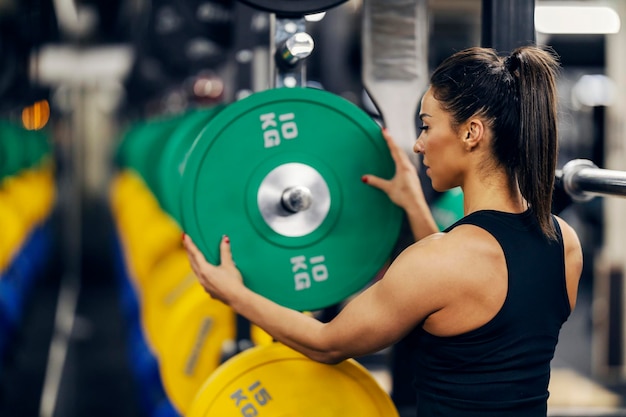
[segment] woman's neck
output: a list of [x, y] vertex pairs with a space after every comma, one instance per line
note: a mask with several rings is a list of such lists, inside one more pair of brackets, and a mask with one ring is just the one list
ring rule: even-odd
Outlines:
[[498, 170], [486, 175], [476, 175], [465, 180], [461, 187], [464, 194], [464, 214], [467, 215], [473, 212], [481, 210], [494, 210], [513, 213], [520, 213], [526, 211], [528, 207], [517, 186], [512, 187], [508, 177], [503, 171]]

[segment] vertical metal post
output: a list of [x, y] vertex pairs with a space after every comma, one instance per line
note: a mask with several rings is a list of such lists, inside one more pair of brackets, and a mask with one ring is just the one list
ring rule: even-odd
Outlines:
[[[624, 281], [626, 277], [626, 215], [626, 200], [619, 198], [607, 198], [603, 200], [604, 218], [604, 242], [596, 262], [597, 272], [594, 276], [594, 304], [593, 318], [594, 324], [592, 356], [593, 373], [605, 379], [617, 379], [623, 381], [626, 377], [626, 353], [624, 349], [626, 345], [626, 286]], [[612, 170], [626, 171], [626, 123], [624, 116], [626, 108], [626, 33], [623, 29], [619, 33], [606, 35], [606, 73], [615, 83], [615, 101], [606, 108], [606, 130], [604, 151], [605, 167]], [[613, 0], [611, 4], [620, 16], [623, 25], [626, 18], [626, 2], [619, 0]]]
[[67, 355], [75, 320], [76, 311], [81, 285], [82, 253], [82, 211], [84, 168], [84, 145], [82, 136], [85, 131], [83, 107], [86, 92], [81, 87], [70, 88], [71, 102], [74, 110], [70, 122], [69, 137], [65, 137], [62, 145], [60, 162], [63, 166], [58, 183], [58, 198], [60, 209], [63, 238], [63, 273], [57, 303], [53, 335], [50, 346], [48, 360], [40, 402], [39, 417], [54, 417], [58, 415], [60, 393], [67, 364]]
[[306, 84], [306, 66], [301, 62], [297, 62], [312, 52], [312, 41], [302, 58], [293, 56], [294, 60], [294, 66], [288, 65], [288, 59], [284, 59], [289, 53], [285, 45], [289, 39], [294, 39], [300, 35], [310, 38], [306, 31], [306, 22], [304, 17], [295, 17], [297, 18], [278, 16], [272, 14], [270, 36], [270, 58], [271, 72], [273, 75], [271, 88], [305, 86]]
[[270, 14], [253, 8], [241, 2], [237, 2], [235, 6], [235, 27], [234, 54], [235, 76], [233, 80], [235, 93], [233, 98], [237, 100], [245, 97], [255, 92], [269, 88], [270, 82], [269, 70]]
[[509, 52], [520, 46], [536, 43], [536, 36], [534, 22], [535, 0], [483, 0], [482, 5], [482, 37], [481, 42], [482, 46], [493, 48], [499, 52]]

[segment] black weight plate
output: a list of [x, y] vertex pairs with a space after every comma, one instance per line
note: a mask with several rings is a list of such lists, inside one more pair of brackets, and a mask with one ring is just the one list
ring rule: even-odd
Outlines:
[[280, 15], [284, 15], [293, 16], [309, 14], [325, 11], [340, 4], [345, 2], [347, 0], [239, 0], [255, 8]]

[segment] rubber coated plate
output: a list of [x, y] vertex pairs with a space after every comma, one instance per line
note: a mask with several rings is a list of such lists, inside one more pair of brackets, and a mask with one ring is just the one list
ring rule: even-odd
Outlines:
[[311, 360], [279, 343], [273, 344], [251, 348], [233, 357], [220, 366], [208, 379], [198, 392], [191, 406], [188, 417], [281, 416], [315, 417], [328, 416], [390, 417], [399, 415], [388, 395], [366, 369], [352, 358], [335, 365], [326, 365]]
[[183, 248], [172, 252], [165, 257], [153, 268], [147, 281], [145, 287], [141, 287], [141, 317], [146, 337], [154, 351], [158, 354], [164, 342], [163, 337], [163, 325], [174, 308], [194, 286], [198, 285], [197, 279], [191, 269], [187, 255]]
[[21, 247], [29, 234], [30, 230], [23, 216], [12, 201], [10, 201], [12, 197], [0, 187], [0, 230], [2, 230], [2, 239], [0, 239], [0, 273], [5, 272], [5, 268], [14, 260], [16, 249]]
[[157, 118], [135, 125], [124, 138], [124, 142], [121, 146], [122, 150], [121, 158], [127, 166], [138, 172], [153, 194], [158, 198], [156, 187], [158, 167], [157, 163], [171, 134], [179, 125], [183, 121], [186, 114], [176, 114], [178, 115]]
[[212, 372], [221, 364], [225, 343], [232, 343], [236, 335], [236, 321], [234, 312], [228, 307], [222, 303], [209, 297], [200, 285], [196, 284], [192, 291], [188, 292], [180, 302], [174, 307], [162, 328], [164, 341], [159, 354], [159, 365], [164, 388], [169, 399], [181, 415], [186, 415], [195, 394]]
[[130, 261], [133, 267], [133, 275], [139, 285], [143, 285], [148, 278], [152, 267], [163, 257], [173, 250], [180, 247], [180, 239], [181, 231], [177, 223], [161, 210], [154, 196], [140, 179], [139, 184], [133, 195], [128, 197], [126, 203], [129, 207], [123, 212], [119, 212], [118, 222], [126, 250], [130, 253]]
[[[138, 281], [140, 285], [149, 285], [149, 276], [154, 266], [164, 257], [173, 251], [180, 247], [181, 235], [181, 231], [177, 223], [175, 222], [161, 210], [158, 208], [148, 222], [142, 223], [139, 219], [136, 223], [143, 224], [142, 230], [132, 236], [128, 234], [128, 242], [134, 246], [133, 252], [135, 256], [133, 260], [136, 267]], [[136, 216], [141, 217], [141, 212], [138, 212]], [[146, 211], [146, 217], [150, 213]]]
[[303, 15], [325, 11], [340, 4], [345, 2], [347, 0], [240, 0], [243, 2], [255, 8], [260, 9], [265, 11], [282, 15]]
[[157, 187], [163, 209], [171, 215], [180, 225], [182, 221], [180, 211], [180, 190], [183, 168], [186, 157], [197, 136], [209, 120], [221, 110], [224, 106], [218, 106], [212, 108], [197, 110], [190, 112], [175, 129], [171, 134], [162, 152], [161, 158], [158, 164], [159, 168], [157, 174]]
[[464, 213], [464, 208], [463, 193], [460, 187], [456, 187], [445, 192], [438, 197], [431, 206], [431, 210], [434, 218], [440, 230], [443, 230], [450, 226], [463, 217]]
[[[357, 106], [331, 93], [308, 88], [283, 88], [256, 93], [230, 105], [210, 121], [195, 142], [184, 169], [181, 197], [184, 228], [211, 263], [219, 263], [219, 243], [224, 233], [231, 238], [234, 257], [248, 287], [282, 305], [302, 311], [319, 309], [338, 303], [363, 288], [385, 263], [398, 237], [402, 213], [384, 193], [360, 182], [361, 175], [370, 173], [386, 178], [393, 177], [394, 166], [378, 125]], [[310, 191], [311, 203], [308, 209], [293, 214], [284, 209], [281, 200], [287, 192], [301, 186]]]
[[22, 138], [24, 131], [16, 125], [5, 121], [0, 121], [0, 178], [7, 176], [12, 176], [18, 173], [19, 171], [27, 166], [27, 159], [26, 150], [24, 146]]

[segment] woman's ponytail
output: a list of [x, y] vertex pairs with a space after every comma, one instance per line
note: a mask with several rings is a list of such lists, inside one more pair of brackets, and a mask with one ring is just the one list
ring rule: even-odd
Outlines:
[[519, 84], [519, 115], [520, 119], [519, 140], [519, 157], [516, 174], [521, 193], [538, 220], [541, 228], [545, 235], [553, 240], [557, 236], [551, 217], [551, 208], [558, 149], [557, 126], [557, 100], [556, 77], [559, 67], [558, 61], [551, 52], [534, 46], [526, 46], [516, 49], [505, 61], [505, 65]]

